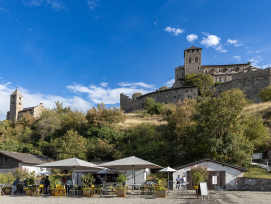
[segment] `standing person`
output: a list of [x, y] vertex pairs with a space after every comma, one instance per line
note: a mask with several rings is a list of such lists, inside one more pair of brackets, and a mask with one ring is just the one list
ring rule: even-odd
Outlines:
[[182, 175], [181, 182], [186, 183], [186, 179], [185, 175]]
[[44, 195], [49, 195], [49, 188], [50, 182], [48, 178], [48, 176], [46, 176], [44, 183]]
[[44, 184], [45, 178], [43, 177], [42, 179], [41, 177], [40, 184]]
[[101, 175], [97, 175], [97, 178], [95, 184], [98, 186], [96, 187], [100, 187], [101, 183], [102, 185], [102, 180], [100, 176]]
[[13, 183], [11, 186], [12, 186], [12, 191], [11, 195], [14, 195], [14, 193], [17, 189], [17, 187], [16, 187], [19, 182], [19, 178], [17, 178]]
[[65, 184], [66, 182], [66, 178], [64, 176], [62, 179], [62, 183]]
[[69, 192], [70, 187], [71, 183], [70, 177], [68, 176], [66, 180], [66, 194], [70, 193]]
[[181, 179], [179, 174], [178, 177], [176, 179], [176, 186], [175, 190], [177, 190], [177, 187], [179, 190], [180, 186], [180, 183]]

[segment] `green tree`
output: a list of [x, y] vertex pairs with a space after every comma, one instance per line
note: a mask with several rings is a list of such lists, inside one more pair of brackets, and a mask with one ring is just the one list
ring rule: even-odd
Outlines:
[[258, 94], [258, 98], [264, 102], [266, 102], [271, 101], [271, 86], [269, 86], [261, 90], [259, 96]]
[[97, 108], [93, 108], [87, 111], [86, 117], [90, 125], [93, 126], [99, 127], [111, 125], [114, 123], [118, 123], [123, 122], [125, 121], [126, 117], [123, 111], [119, 108], [118, 107], [106, 108], [104, 103], [102, 103], [97, 105]]
[[165, 86], [163, 86], [159, 88], [159, 91], [165, 90], [169, 89], [169, 87]]
[[43, 111], [42, 115], [36, 125], [36, 129], [38, 134], [39, 134], [39, 139], [44, 140], [47, 136], [51, 135], [52, 136], [57, 130], [61, 130], [61, 120], [59, 116], [52, 110], [46, 110], [44, 111]]
[[71, 130], [69, 130], [65, 135], [59, 138], [54, 139], [51, 143], [53, 145], [54, 151], [57, 155], [57, 158], [60, 159], [65, 159], [75, 157], [81, 159], [86, 159], [86, 155], [87, 149], [86, 147], [87, 143], [87, 139], [79, 135], [78, 132]]
[[110, 144], [109, 141], [105, 140], [103, 140], [99, 138], [96, 140], [93, 138], [88, 140], [87, 151], [87, 156], [88, 160], [92, 161], [108, 161], [113, 160], [113, 157], [116, 151], [115, 146], [114, 144]]
[[213, 78], [211, 75], [207, 74], [202, 74], [204, 73], [197, 74], [191, 73], [186, 75], [185, 78], [183, 86], [198, 86], [199, 96], [204, 96], [202, 95], [211, 96], [212, 94], [212, 92], [211, 87], [214, 85]]
[[243, 117], [242, 112], [247, 102], [245, 96], [241, 90], [237, 89], [234, 89], [223, 92], [218, 98], [203, 97], [199, 97], [195, 107], [195, 114], [194, 114], [196, 125], [196, 131], [194, 136], [196, 139], [198, 150], [196, 153], [199, 158], [211, 158], [230, 163], [241, 165], [249, 161], [253, 150], [253, 144], [244, 135], [244, 128], [242, 124]]
[[132, 99], [135, 99], [139, 97], [140, 96], [142, 96], [142, 93], [137, 92], [132, 95]]
[[71, 112], [71, 111], [70, 107], [67, 107], [63, 108], [63, 103], [61, 103], [58, 101], [54, 103], [56, 104], [56, 106], [53, 110], [56, 112], [54, 113], [61, 115], [62, 114]]
[[155, 99], [147, 97], [145, 100], [144, 105], [144, 107], [143, 107], [147, 112], [147, 113], [152, 115], [155, 114], [159, 115], [161, 112], [163, 105], [162, 103], [156, 103]]

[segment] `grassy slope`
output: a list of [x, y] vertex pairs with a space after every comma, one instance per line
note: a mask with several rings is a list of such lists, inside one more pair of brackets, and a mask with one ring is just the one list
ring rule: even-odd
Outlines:
[[262, 178], [271, 179], [271, 171], [268, 171], [260, 167], [253, 165], [250, 164], [249, 166], [244, 169], [246, 169], [250, 172], [244, 172], [244, 177], [257, 178]]
[[249, 114], [258, 114], [262, 115], [263, 119], [269, 119], [271, 115], [271, 102], [265, 102], [261, 103], [257, 103], [249, 105], [244, 109], [244, 113]]

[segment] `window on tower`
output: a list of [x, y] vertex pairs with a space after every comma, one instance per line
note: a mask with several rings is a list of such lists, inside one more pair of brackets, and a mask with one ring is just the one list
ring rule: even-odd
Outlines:
[[198, 57], [196, 57], [195, 60], [195, 62], [198, 62]]
[[192, 61], [191, 57], [190, 59], [189, 57], [189, 63], [193, 62]]

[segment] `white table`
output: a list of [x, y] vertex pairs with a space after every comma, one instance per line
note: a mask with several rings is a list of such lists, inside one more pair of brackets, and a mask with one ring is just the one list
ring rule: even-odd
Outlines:
[[180, 196], [181, 195], [186, 195], [187, 196], [188, 195], [187, 190], [187, 185], [190, 183], [188, 182], [183, 182], [179, 184], [175, 184], [179, 186], [178, 190], [179, 192], [181, 188]]
[[140, 188], [141, 184], [133, 184], [129, 185], [132, 186], [132, 195], [134, 198], [134, 186], [139, 186], [139, 199], [140, 197]]

